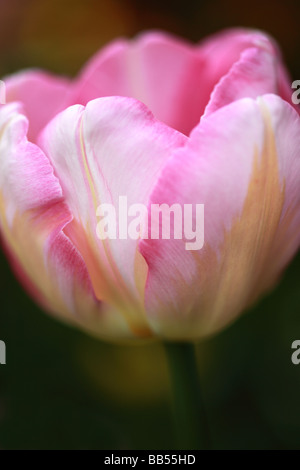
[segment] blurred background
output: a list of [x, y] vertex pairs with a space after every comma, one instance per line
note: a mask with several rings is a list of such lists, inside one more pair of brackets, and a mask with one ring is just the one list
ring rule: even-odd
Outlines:
[[[12, 275], [5, 258], [0, 254], [1, 309], [0, 316], [0, 338], [7, 344], [7, 366], [0, 366], [0, 449], [174, 449], [175, 439], [170, 412], [168, 371], [161, 345], [155, 344], [136, 347], [108, 345], [62, 325], [49, 318], [28, 298]], [[74, 76], [90, 56], [109, 41], [119, 36], [131, 37], [144, 29], [162, 29], [195, 41], [226, 27], [243, 26], [263, 29], [272, 34], [280, 44], [293, 80], [300, 79], [300, 4], [298, 0], [252, 0], [248, 2], [233, 0], [184, 0], [142, 0], [0, 0], [0, 76], [28, 67], [41, 67], [57, 73]], [[199, 370], [215, 448], [220, 449], [300, 449], [300, 367], [291, 363], [291, 343], [300, 337], [300, 291], [299, 287], [300, 259], [299, 255], [285, 274], [278, 288], [232, 326], [218, 336], [198, 345]]]

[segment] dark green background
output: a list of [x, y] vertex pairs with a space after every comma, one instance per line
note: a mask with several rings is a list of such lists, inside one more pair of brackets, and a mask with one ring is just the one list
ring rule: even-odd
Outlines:
[[[162, 346], [157, 344], [134, 347], [107, 345], [62, 325], [47, 317], [24, 293], [12, 274], [3, 255], [0, 260], [1, 301], [0, 338], [7, 344], [7, 366], [0, 366], [0, 449], [165, 449], [174, 447], [174, 433], [169, 408], [169, 390], [168, 373]], [[12, 0], [0, 2], [0, 76], [30, 66], [40, 66], [56, 72], [73, 75], [90, 55], [109, 40], [121, 35], [131, 36], [144, 29], [159, 28], [168, 30], [195, 41], [224, 27], [245, 25], [265, 29], [276, 37], [281, 45], [293, 79], [300, 79], [300, 9], [298, 1], [253, 0], [248, 4], [236, 0], [203, 2], [197, 1], [178, 2], [163, 0], [148, 2], [133, 0], [77, 1], [37, 0]], [[300, 337], [300, 255], [289, 268], [278, 287], [253, 309], [220, 335], [198, 346], [199, 368], [215, 449], [300, 449], [300, 367], [291, 363], [291, 343]]]

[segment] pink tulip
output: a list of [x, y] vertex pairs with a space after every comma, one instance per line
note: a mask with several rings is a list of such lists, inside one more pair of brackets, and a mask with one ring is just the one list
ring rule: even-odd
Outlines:
[[[108, 46], [91, 60], [75, 80], [62, 79], [34, 70], [19, 73], [5, 79], [7, 104], [0, 107], [0, 226], [5, 248], [20, 280], [45, 309], [67, 322], [75, 324], [102, 338], [113, 339], [159, 337], [168, 339], [193, 340], [212, 334], [229, 324], [278, 281], [280, 275], [300, 246], [300, 116], [291, 100], [293, 90], [276, 45], [266, 34], [254, 31], [232, 30], [217, 35], [196, 46], [160, 33], [146, 34], [132, 41], [119, 40]], [[129, 203], [154, 204], [205, 204], [205, 244], [200, 251], [186, 251], [184, 239], [134, 239], [101, 240], [96, 236], [97, 208], [103, 202], [116, 205], [120, 196], [127, 196]]]

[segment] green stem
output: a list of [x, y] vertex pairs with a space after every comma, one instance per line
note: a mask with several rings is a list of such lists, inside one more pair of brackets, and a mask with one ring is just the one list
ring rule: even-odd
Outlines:
[[194, 345], [189, 343], [165, 343], [165, 348], [168, 360], [173, 392], [173, 410], [178, 439], [178, 448], [187, 450], [192, 449], [197, 449], [204, 450], [209, 448], [209, 433], [206, 416], [203, 404], [199, 378], [197, 368], [197, 364]]

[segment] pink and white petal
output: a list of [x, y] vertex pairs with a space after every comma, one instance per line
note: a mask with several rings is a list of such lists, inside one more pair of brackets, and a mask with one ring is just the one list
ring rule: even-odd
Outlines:
[[242, 53], [239, 61], [235, 62], [230, 70], [219, 82], [215, 87], [212, 93], [210, 101], [206, 108], [204, 115], [207, 115], [234, 101], [244, 98], [256, 98], [259, 96], [270, 93], [276, 94], [279, 92], [277, 72], [277, 65], [273, 55], [263, 49], [253, 48], [248, 48]]
[[228, 29], [217, 33], [200, 42], [198, 46], [198, 50], [201, 55], [205, 57], [208, 71], [210, 76], [214, 83], [218, 83], [221, 77], [222, 77], [228, 73], [234, 63], [239, 61], [242, 53], [249, 48], [255, 48], [267, 51], [271, 54], [280, 58], [280, 55], [278, 47], [275, 41], [265, 33], [258, 30], [248, 29], [234, 28], [232, 29]]
[[205, 64], [202, 56], [198, 54], [194, 45], [171, 36], [157, 33], [150, 33], [142, 36], [132, 44], [131, 55], [131, 62], [133, 66], [133, 75], [135, 79], [132, 89], [135, 97], [145, 103], [157, 118], [171, 127], [187, 135], [198, 123], [207, 102], [207, 98], [204, 92], [205, 84], [202, 80], [202, 75]]
[[59, 181], [54, 175], [50, 162], [37, 146], [27, 141], [26, 133], [28, 125], [26, 117], [21, 114], [17, 105], [9, 104], [0, 108], [0, 230], [4, 245], [16, 273], [23, 284], [42, 306], [65, 321], [77, 324], [103, 337], [132, 336], [133, 334], [120, 313], [107, 308], [95, 297], [86, 267], [79, 253], [63, 231], [72, 220], [72, 215], [64, 201]]
[[43, 127], [59, 112], [68, 104], [68, 95], [70, 91], [70, 87], [71, 81], [67, 79], [53, 76], [42, 71], [36, 70], [27, 70], [7, 77], [5, 78], [6, 92], [6, 99], [7, 103], [19, 101], [23, 104], [23, 110], [29, 122], [28, 138], [33, 142], [36, 141], [37, 136]]
[[137, 250], [138, 240], [129, 239], [99, 240], [97, 234], [97, 209], [102, 204], [112, 204], [116, 209], [118, 232], [120, 228], [118, 220], [119, 197], [126, 196], [128, 207], [132, 204], [146, 204], [152, 189], [163, 167], [175, 149], [186, 143], [186, 137], [155, 120], [150, 112], [142, 103], [128, 98], [102, 98], [89, 102], [86, 108], [75, 106], [68, 109], [55, 118], [45, 129], [41, 135], [39, 144], [51, 161], [56, 172], [59, 176], [65, 198], [74, 216], [74, 221], [67, 227], [67, 234], [81, 254], [88, 269], [96, 296], [122, 310], [131, 325], [141, 334], [149, 334], [149, 329], [144, 316], [143, 291], [147, 270], [147, 266]]
[[216, 34], [202, 43], [199, 47], [199, 53], [206, 57], [205, 78], [207, 85], [211, 87], [212, 94], [205, 112], [206, 115], [233, 101], [246, 97], [254, 98], [267, 93], [279, 94], [282, 98], [291, 103], [290, 80], [282, 60], [280, 51], [274, 39], [261, 31], [233, 29]]
[[197, 338], [211, 334], [227, 325], [266, 290], [272, 286], [291, 257], [300, 246], [300, 197], [296, 187], [300, 177], [300, 120], [295, 110], [280, 98], [273, 96], [266, 96], [257, 100], [245, 99], [237, 101], [205, 117], [191, 135], [191, 139], [185, 147], [177, 151], [167, 165], [151, 196], [149, 204], [194, 204], [205, 204], [205, 242], [202, 250], [188, 252], [185, 248], [186, 240], [141, 240], [139, 247], [149, 266], [145, 298], [148, 319], [154, 331], [163, 336], [176, 339]]
[[153, 113], [157, 119], [186, 134], [198, 123], [207, 103], [209, 96], [203, 93], [201, 77], [204, 66], [202, 58], [197, 52], [196, 47], [190, 44], [166, 34], [153, 32], [142, 35], [132, 41], [118, 41], [109, 46], [92, 59], [82, 73], [75, 88], [73, 101], [85, 105], [91, 100], [103, 96], [123, 96], [132, 97], [144, 103]]
[[56, 204], [62, 200], [62, 191], [58, 180], [54, 177], [52, 168], [47, 158], [35, 144], [30, 143], [27, 139], [28, 121], [26, 117], [22, 114], [20, 105], [16, 103], [11, 103], [0, 108], [0, 188], [2, 196], [7, 202], [6, 209], [6, 216], [9, 222], [12, 222], [17, 211], [22, 213], [26, 211], [34, 210]]

